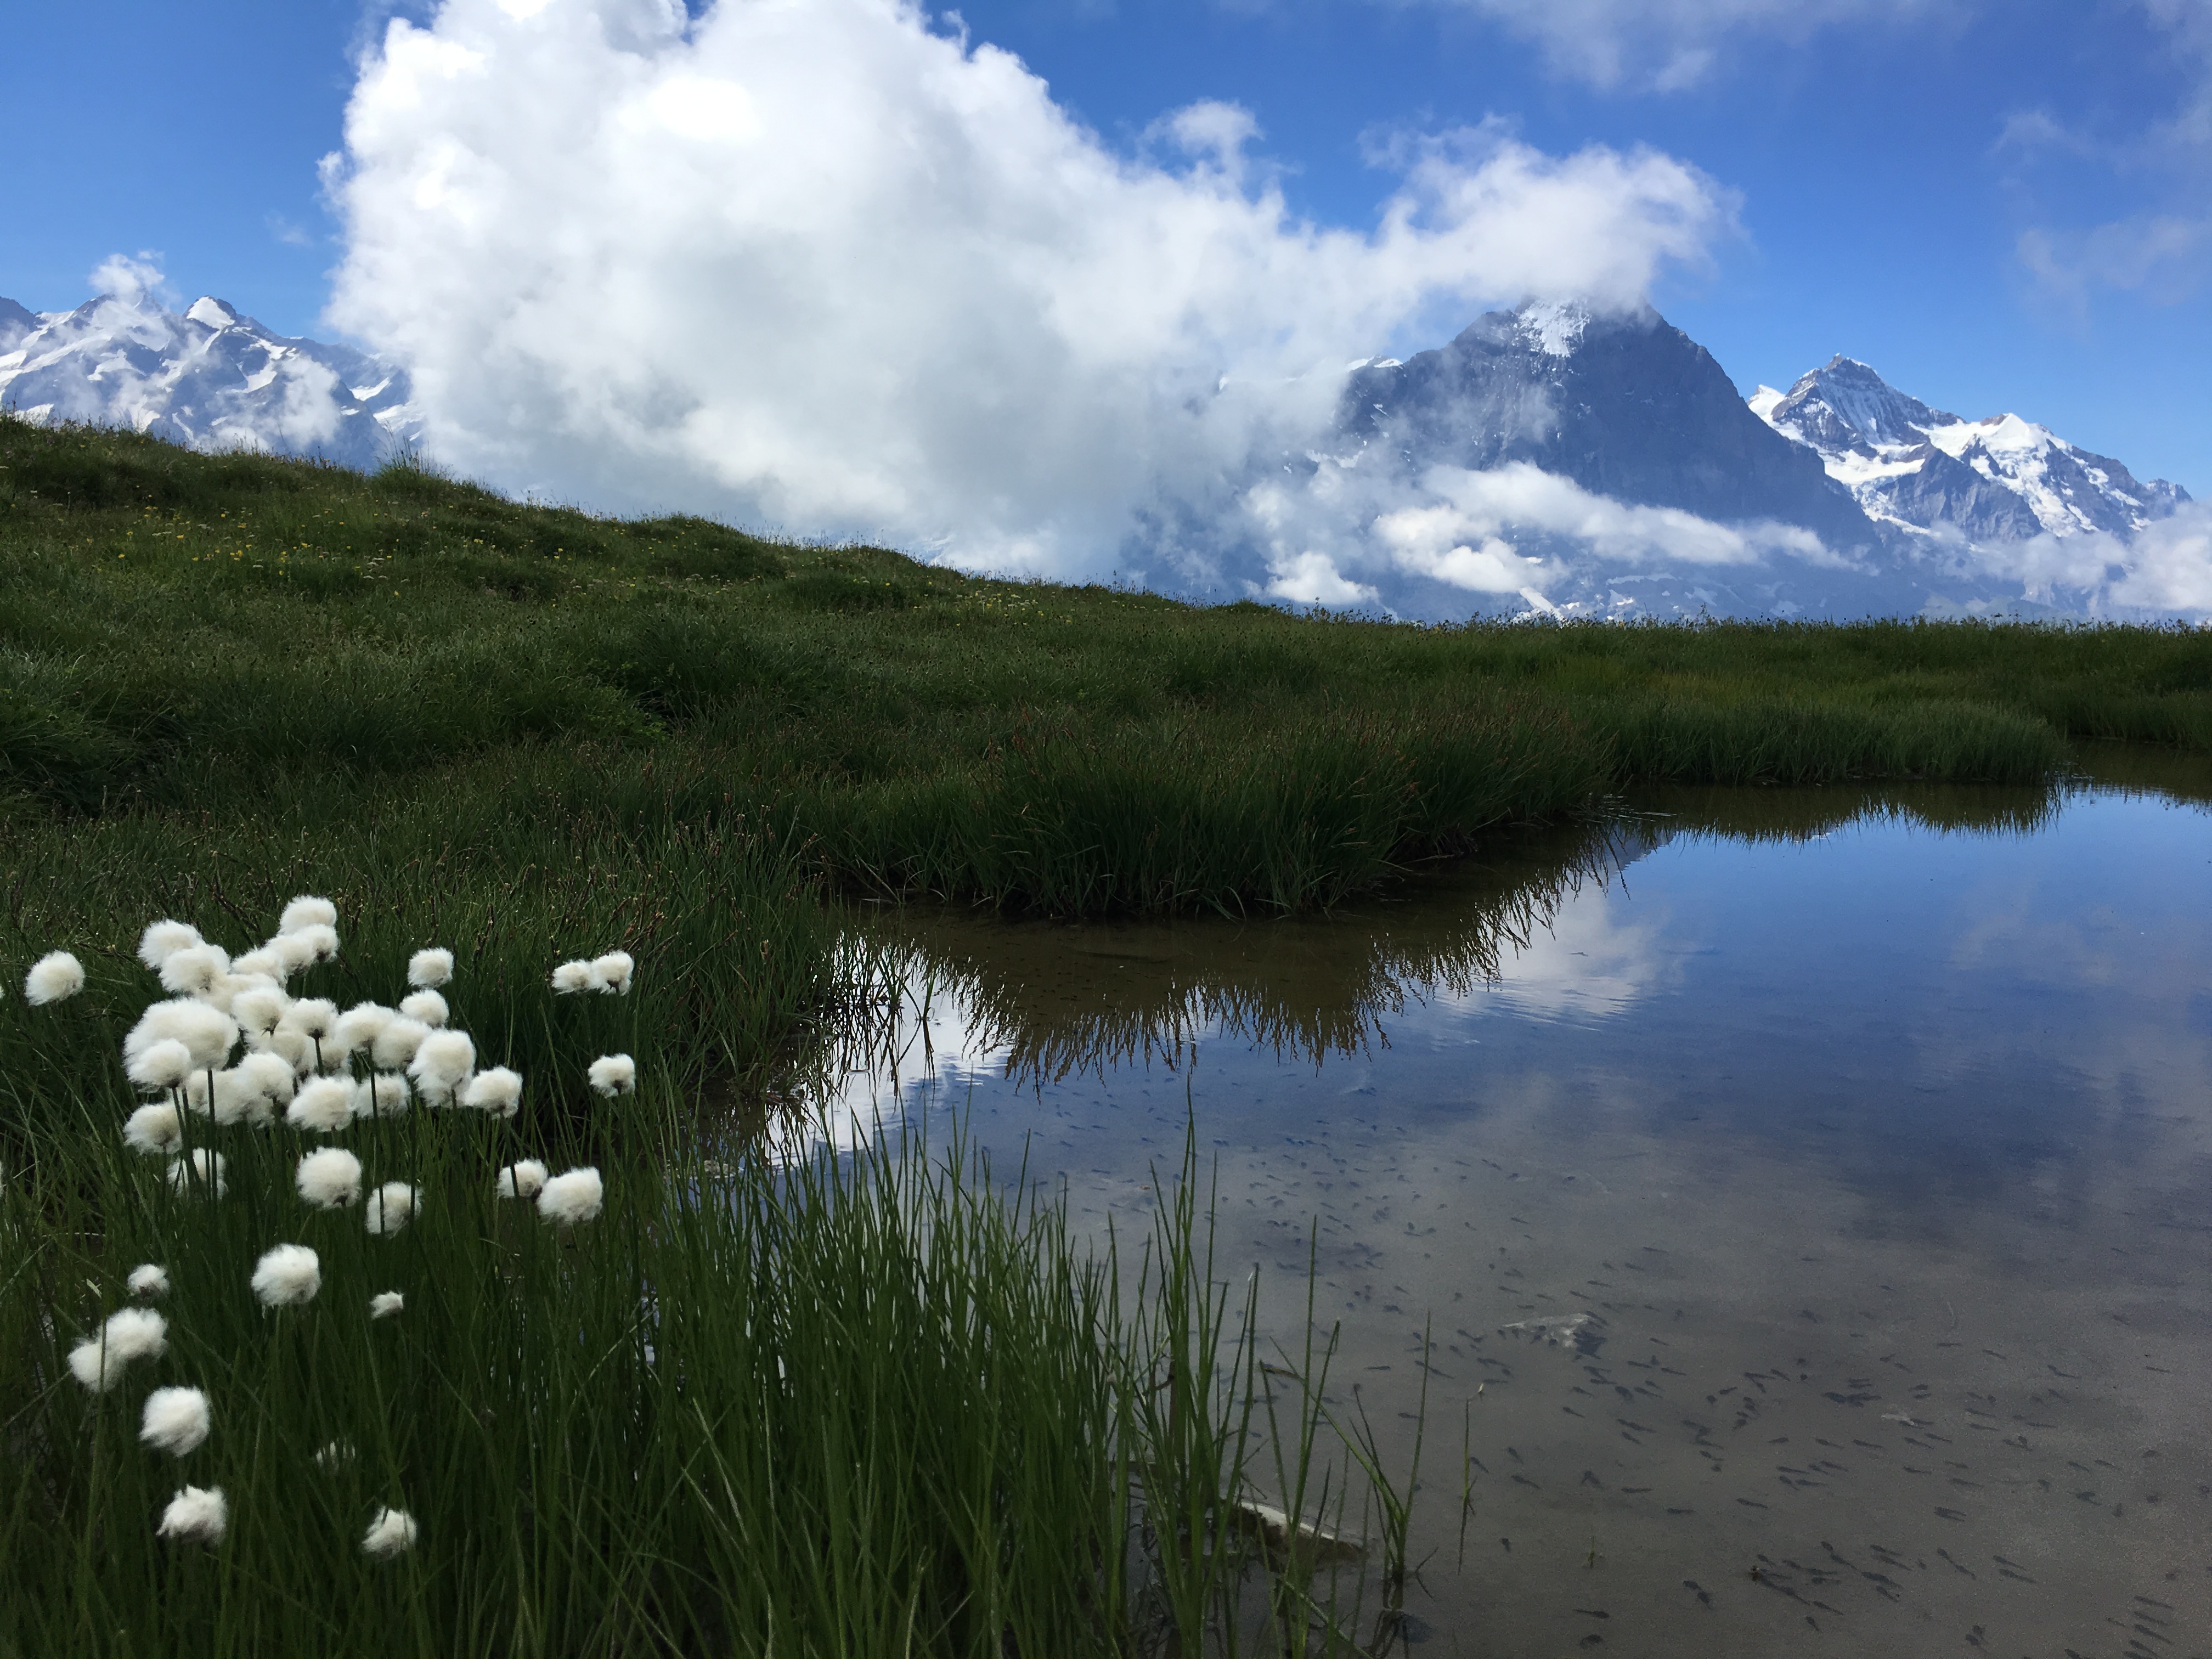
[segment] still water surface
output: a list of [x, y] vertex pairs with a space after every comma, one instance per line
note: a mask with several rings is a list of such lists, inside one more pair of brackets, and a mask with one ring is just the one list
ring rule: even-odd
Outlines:
[[[1218, 1172], [1221, 1264], [1261, 1267], [1265, 1324], [1290, 1340], [1315, 1254], [1321, 1319], [1343, 1327], [1334, 1393], [1352, 1384], [1404, 1457], [1425, 1327], [1435, 1338], [1415, 1555], [1429, 1555], [1406, 1632], [1419, 1654], [2212, 1656], [2212, 772], [2137, 769], [2056, 791], [1724, 792], [1646, 798], [1321, 921], [1063, 927], [908, 915], [884, 921], [906, 1002], [897, 1034], [847, 1077], [834, 1109], [858, 1123], [881, 1111], [963, 1109], [995, 1158], [1064, 1182], [1083, 1225], [1146, 1228], [1154, 1173], [1180, 1158], [1188, 1113]], [[1476, 1462], [1462, 1539], [1462, 1428]]]

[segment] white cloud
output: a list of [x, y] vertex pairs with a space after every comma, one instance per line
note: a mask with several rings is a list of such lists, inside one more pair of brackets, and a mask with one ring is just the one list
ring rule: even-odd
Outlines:
[[1915, 17], [1962, 18], [1976, 8], [1977, 0], [1395, 0], [1398, 3], [1442, 5], [1483, 16], [1540, 48], [1554, 73], [1605, 88], [1624, 87], [1663, 93], [1685, 89], [1706, 79], [1728, 47], [1754, 33], [1799, 45], [1826, 27]]
[[1981, 575], [2018, 585], [2029, 600], [2093, 616], [2212, 617], [2212, 502], [2185, 502], [2172, 516], [2154, 521], [2125, 543], [2102, 532], [2057, 537], [2047, 533], [2018, 544], [1984, 545], [1965, 550], [1963, 556]]
[[111, 254], [91, 271], [88, 280], [94, 295], [112, 298], [131, 310], [174, 306], [176, 295], [161, 267], [161, 254], [145, 249], [135, 257], [119, 253]]
[[410, 367], [441, 458], [492, 482], [619, 507], [676, 503], [808, 532], [879, 536], [970, 562], [1063, 574], [1109, 568], [1139, 514], [1172, 520], [1174, 504], [1221, 499], [1253, 451], [1292, 449], [1328, 423], [1348, 359], [1425, 337], [1488, 303], [1559, 293], [1626, 307], [1670, 264], [1696, 264], [1732, 225], [1733, 201], [1692, 167], [1662, 155], [1593, 147], [1562, 158], [1535, 151], [1496, 125], [1401, 145], [1399, 179], [1367, 231], [1319, 227], [1295, 219], [1251, 150], [1258, 131], [1248, 111], [1206, 103], [1165, 118], [1146, 139], [1166, 160], [1118, 155], [1068, 117], [1014, 57], [948, 34], [902, 0], [722, 0], [694, 21], [661, 0], [447, 0], [422, 26], [396, 20], [363, 64], [329, 183], [347, 240], [331, 318]]
[[2099, 289], [2140, 292], [2154, 300], [2172, 302], [2186, 298], [2200, 283], [2212, 246], [2212, 216], [2191, 217], [2148, 212], [2075, 231], [2033, 227], [2020, 234], [2015, 251], [2021, 264], [2047, 293], [2079, 308]]
[[[1439, 465], [1410, 477], [1384, 453], [1370, 449], [1348, 457], [1312, 457], [1309, 471], [1254, 486], [1237, 502], [1271, 579], [1256, 587], [1276, 597], [1340, 604], [1406, 603], [1410, 581], [1436, 583], [1467, 597], [1462, 610], [1609, 614], [1608, 582], [1660, 576], [1690, 585], [1713, 573], [1750, 592], [1788, 568], [1796, 573], [1858, 569], [1855, 561], [1830, 552], [1812, 531], [1774, 523], [1721, 524], [1682, 510], [1624, 503], [1522, 461], [1482, 471]], [[1416, 594], [1409, 608], [1432, 611], [1439, 601]], [[1700, 600], [1692, 586], [1685, 606], [1694, 612]]]
[[1380, 599], [1376, 587], [1351, 580], [1340, 574], [1327, 554], [1310, 550], [1293, 554], [1269, 572], [1271, 578], [1264, 590], [1268, 595], [1296, 603], [1340, 608], [1371, 606]]
[[[1483, 472], [1449, 467], [1433, 467], [1421, 482], [1425, 490], [1441, 499], [1437, 505], [1401, 508], [1375, 521], [1375, 534], [1401, 567], [1437, 575], [1440, 562], [1474, 552], [1465, 542], [1480, 541], [1480, 560], [1510, 557], [1514, 549], [1499, 538], [1513, 532], [1565, 538], [1603, 562], [1619, 564], [1663, 561], [1693, 565], [1748, 565], [1778, 550], [1816, 562], [1825, 556], [1819, 537], [1808, 530], [1777, 525], [1724, 526], [1677, 508], [1631, 505], [1585, 490], [1569, 479], [1543, 471], [1529, 463], [1514, 463]], [[1523, 569], [1493, 585], [1471, 580], [1455, 582], [1480, 591], [1518, 591], [1529, 579]]]
[[2115, 605], [2163, 613], [2190, 612], [2212, 616], [2212, 502], [2185, 503], [2176, 514], [2139, 532], [2127, 550], [2127, 568], [2110, 592]]
[[2033, 225], [2017, 237], [2016, 257], [2043, 292], [2081, 313], [2100, 289], [2138, 293], [2157, 303], [2177, 303], [2196, 295], [2212, 275], [2212, 4], [2206, 0], [2140, 0], [2142, 12], [2171, 42], [2170, 61], [2183, 70], [2186, 86], [2178, 106], [2123, 137], [2104, 137], [2068, 125], [2038, 110], [2011, 117], [1996, 146], [2031, 161], [2049, 152], [2104, 164], [2112, 185], [2101, 194], [2140, 193], [2145, 203], [2134, 212], [2087, 226]]

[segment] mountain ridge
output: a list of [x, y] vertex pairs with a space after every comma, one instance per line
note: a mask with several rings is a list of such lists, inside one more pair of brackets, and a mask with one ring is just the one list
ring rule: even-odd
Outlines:
[[2138, 481], [2123, 463], [2071, 444], [2042, 426], [2008, 412], [1971, 422], [1893, 388], [1872, 367], [1839, 354], [1781, 392], [1763, 386], [1747, 402], [1775, 430], [1820, 456], [1828, 474], [1848, 489], [1869, 517], [1915, 534], [1954, 530], [1972, 539], [2023, 540], [2045, 533], [2062, 538], [2094, 531], [2128, 539], [2191, 501], [2186, 491], [2164, 480]]
[[[1333, 424], [1315, 447], [1252, 469], [1213, 502], [1165, 502], [1122, 550], [1131, 565], [1167, 565], [1194, 592], [1241, 594], [1444, 619], [1474, 613], [1610, 617], [1951, 615], [2076, 617], [2212, 611], [2212, 518], [2183, 491], [2010, 415], [1969, 422], [1893, 388], [1869, 366], [1839, 355], [1782, 392], [1762, 386], [1747, 400], [1708, 350], [1649, 307], [1605, 313], [1576, 303], [1532, 303], [1480, 315], [1442, 347], [1348, 366]], [[39, 313], [0, 298], [0, 404], [36, 419], [112, 423], [201, 449], [246, 447], [371, 468], [419, 441], [427, 424], [404, 368], [347, 346], [278, 335], [213, 295], [173, 312], [143, 292], [101, 295], [71, 312]]]
[[422, 423], [404, 370], [349, 347], [276, 334], [222, 300], [204, 295], [180, 312], [169, 311], [142, 295], [103, 294], [68, 313], [38, 313], [0, 298], [0, 405], [39, 420], [73, 420], [115, 424], [199, 449], [246, 447], [372, 468], [419, 437]]

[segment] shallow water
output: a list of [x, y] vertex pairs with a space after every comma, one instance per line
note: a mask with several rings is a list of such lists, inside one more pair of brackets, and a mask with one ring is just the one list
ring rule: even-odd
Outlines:
[[[1146, 1225], [1154, 1166], [1173, 1172], [1189, 1112], [1218, 1172], [1224, 1276], [1261, 1267], [1265, 1323], [1286, 1334], [1302, 1314], [1309, 1249], [1319, 1264], [1319, 1313], [1344, 1333], [1331, 1393], [1359, 1396], [1403, 1463], [1425, 1328], [1434, 1332], [1408, 1645], [1425, 1654], [2198, 1656], [2212, 1655], [2212, 799], [2206, 769], [2130, 756], [2099, 763], [2102, 780], [2060, 791], [1720, 792], [1640, 799], [1607, 821], [1530, 839], [1328, 921], [1066, 927], [909, 915], [882, 920], [908, 1000], [898, 1029], [847, 1077], [834, 1109], [852, 1121], [890, 1108], [964, 1107], [985, 1146], [1066, 1187], [1084, 1224]], [[1462, 1430], [1474, 1460], [1462, 1558]]]

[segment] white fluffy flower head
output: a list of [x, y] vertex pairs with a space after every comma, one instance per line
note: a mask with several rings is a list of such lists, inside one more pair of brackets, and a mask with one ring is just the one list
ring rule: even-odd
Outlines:
[[408, 1112], [412, 1103], [411, 1085], [404, 1073], [384, 1072], [352, 1084], [352, 1110], [356, 1119], [390, 1118]]
[[362, 1540], [362, 1551], [371, 1558], [389, 1558], [414, 1547], [420, 1532], [416, 1521], [406, 1511], [386, 1506], [379, 1510], [370, 1523]]
[[394, 1015], [379, 1029], [369, 1048], [373, 1063], [380, 1069], [392, 1070], [409, 1067], [423, 1040], [430, 1034], [428, 1027], [412, 1018]]
[[326, 923], [314, 923], [295, 929], [287, 929], [278, 939], [296, 940], [308, 950], [313, 961], [325, 962], [333, 960], [339, 954], [340, 940], [335, 927]]
[[592, 963], [587, 960], [577, 959], [561, 963], [554, 969], [551, 977], [552, 988], [557, 994], [573, 994], [600, 989], [602, 983]]
[[302, 1305], [312, 1300], [320, 1289], [319, 1258], [313, 1248], [296, 1244], [281, 1244], [265, 1252], [257, 1263], [252, 1277], [252, 1287], [258, 1299], [267, 1308]]
[[280, 1024], [280, 1030], [295, 1032], [313, 1041], [325, 1041], [331, 1036], [337, 1013], [334, 1003], [326, 999], [300, 999], [289, 1004]]
[[364, 1002], [349, 1008], [335, 1018], [330, 1042], [337, 1054], [349, 1054], [371, 1048], [376, 1039], [392, 1021], [398, 1018], [394, 1011], [372, 1002]]
[[416, 988], [433, 988], [444, 986], [452, 979], [454, 969], [453, 952], [445, 948], [429, 948], [416, 951], [409, 961], [407, 974], [410, 985]]
[[295, 967], [267, 944], [233, 958], [231, 968], [234, 975], [267, 979], [281, 988], [281, 983]]
[[599, 1170], [592, 1166], [569, 1170], [546, 1181], [536, 1200], [542, 1218], [562, 1226], [571, 1226], [593, 1219], [600, 1214], [604, 1205], [604, 1185]]
[[228, 1518], [227, 1500], [222, 1489], [187, 1486], [178, 1492], [165, 1510], [158, 1528], [159, 1535], [181, 1541], [196, 1541], [212, 1546], [220, 1543], [227, 1532]]
[[256, 1103], [260, 1109], [249, 1109], [247, 1115], [257, 1121], [266, 1121], [276, 1107], [289, 1103], [295, 1097], [298, 1077], [290, 1060], [277, 1052], [263, 1051], [246, 1054], [232, 1071], [239, 1089], [250, 1103]]
[[404, 1298], [398, 1291], [385, 1291], [374, 1296], [370, 1303], [370, 1316], [372, 1320], [380, 1320], [396, 1316], [404, 1310]]
[[424, 989], [412, 993], [402, 1000], [398, 1008], [404, 1016], [434, 1029], [443, 1027], [447, 1023], [450, 1012], [446, 999], [436, 990]]
[[137, 1360], [157, 1358], [167, 1350], [167, 1321], [161, 1314], [148, 1309], [125, 1308], [109, 1316], [98, 1334], [76, 1344], [67, 1359], [73, 1374], [82, 1385], [96, 1393], [106, 1390], [120, 1380], [126, 1367]]
[[209, 1398], [199, 1388], [172, 1386], [155, 1389], [143, 1402], [140, 1441], [151, 1448], [180, 1457], [197, 1449], [209, 1437], [212, 1424]]
[[364, 1208], [365, 1230], [372, 1235], [389, 1237], [404, 1229], [415, 1212], [419, 1200], [419, 1189], [405, 1182], [387, 1182], [369, 1195]]
[[244, 1032], [254, 1035], [266, 1035], [278, 1029], [291, 1001], [282, 990], [256, 982], [235, 993], [230, 1000], [229, 1012]]
[[182, 1127], [176, 1107], [170, 1103], [158, 1103], [138, 1108], [126, 1122], [124, 1132], [126, 1143], [143, 1154], [165, 1156], [178, 1150], [183, 1143]]
[[261, 955], [276, 964], [277, 978], [287, 979], [313, 963], [317, 958], [315, 945], [303, 934], [279, 933], [262, 947]]
[[334, 1133], [348, 1125], [353, 1118], [353, 1085], [347, 1079], [333, 1076], [315, 1078], [301, 1087], [285, 1112], [286, 1121], [295, 1128], [320, 1133]]
[[510, 1067], [494, 1067], [476, 1074], [469, 1082], [461, 1099], [464, 1105], [488, 1112], [502, 1119], [511, 1119], [518, 1111], [523, 1087], [523, 1078]]
[[419, 1091], [427, 1098], [450, 1097], [475, 1068], [476, 1053], [472, 1039], [465, 1032], [434, 1030], [423, 1037], [408, 1066], [409, 1074], [415, 1079]]
[[600, 1095], [611, 1097], [635, 1091], [636, 1071], [634, 1060], [626, 1053], [599, 1057], [592, 1062], [588, 1070], [589, 1085]]
[[631, 988], [635, 964], [633, 957], [626, 951], [617, 950], [600, 956], [592, 962], [591, 968], [600, 983], [600, 988], [608, 994], [628, 994]]
[[172, 1038], [154, 1042], [127, 1064], [126, 1070], [131, 1081], [144, 1091], [161, 1091], [176, 1088], [193, 1069], [191, 1052], [183, 1042]]
[[204, 1116], [211, 1113], [218, 1125], [230, 1126], [244, 1121], [258, 1103], [234, 1071], [228, 1070], [216, 1073], [195, 1072], [185, 1079], [185, 1096], [189, 1110]]
[[149, 1263], [136, 1267], [128, 1277], [127, 1286], [131, 1294], [143, 1297], [155, 1297], [167, 1294], [171, 1285], [167, 1271], [158, 1265]]
[[498, 1195], [507, 1198], [535, 1199], [544, 1188], [548, 1176], [547, 1166], [544, 1162], [535, 1159], [521, 1159], [500, 1171], [497, 1184]]
[[248, 1048], [255, 1052], [277, 1056], [289, 1067], [295, 1079], [303, 1079], [314, 1072], [319, 1056], [316, 1047], [310, 1038], [294, 1030], [281, 1027], [275, 1031], [249, 1037]]
[[139, 959], [149, 968], [157, 972], [169, 956], [179, 950], [200, 945], [205, 942], [198, 930], [191, 925], [172, 920], [154, 922], [144, 931], [138, 950]]
[[301, 1160], [295, 1172], [295, 1185], [303, 1201], [324, 1210], [351, 1206], [360, 1200], [362, 1167], [357, 1157], [343, 1148], [325, 1147], [308, 1154]]
[[163, 987], [176, 995], [203, 996], [213, 991], [231, 969], [228, 956], [221, 947], [202, 943], [173, 951], [163, 960], [158, 971]]
[[127, 1066], [155, 1043], [165, 1041], [180, 1042], [188, 1048], [191, 1069], [205, 1070], [222, 1065], [240, 1036], [237, 1024], [221, 1010], [187, 997], [156, 1002], [148, 1006], [125, 1040], [123, 1051]]
[[45, 1006], [64, 1000], [81, 992], [86, 982], [85, 970], [77, 957], [65, 951], [55, 951], [40, 958], [28, 970], [25, 982], [25, 1000], [33, 1006]]
[[338, 918], [336, 908], [329, 899], [303, 894], [290, 901], [280, 915], [279, 933], [295, 934], [314, 926], [333, 927]]

